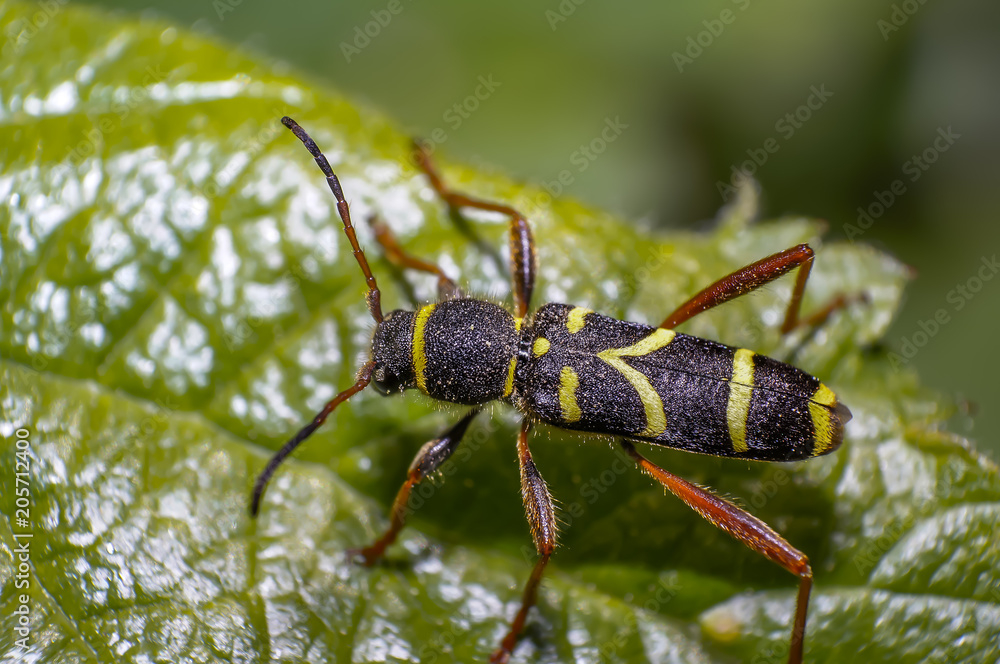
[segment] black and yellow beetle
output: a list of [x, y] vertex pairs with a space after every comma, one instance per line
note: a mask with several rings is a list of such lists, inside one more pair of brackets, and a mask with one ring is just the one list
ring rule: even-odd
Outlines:
[[762, 521], [729, 502], [656, 466], [637, 451], [632, 440], [718, 456], [771, 461], [796, 461], [833, 452], [841, 443], [850, 412], [820, 380], [790, 365], [737, 348], [675, 332], [673, 328], [701, 312], [753, 290], [799, 267], [799, 273], [781, 331], [819, 322], [847, 301], [842, 296], [808, 320], [799, 320], [799, 308], [815, 253], [804, 244], [762, 259], [713, 283], [672, 312], [658, 327], [616, 320], [578, 306], [550, 303], [528, 311], [536, 273], [533, 236], [526, 219], [513, 208], [465, 196], [446, 188], [424, 151], [417, 149], [417, 160], [436, 191], [450, 207], [495, 211], [509, 218], [514, 314], [489, 301], [465, 297], [439, 267], [406, 254], [385, 225], [375, 222], [375, 235], [392, 263], [438, 276], [439, 301], [412, 311], [397, 310], [383, 315], [378, 286], [356, 236], [339, 180], [311, 138], [288, 116], [281, 121], [303, 142], [327, 178], [353, 252], [368, 284], [367, 305], [376, 325], [369, 359], [361, 368], [353, 385], [336, 396], [272, 458], [253, 489], [251, 513], [256, 516], [265, 486], [279, 464], [343, 402], [372, 383], [383, 395], [415, 388], [434, 399], [473, 406], [459, 422], [420, 449], [395, 500], [389, 528], [379, 540], [355, 553], [361, 563], [374, 565], [404, 526], [407, 502], [413, 487], [447, 460], [484, 404], [501, 399], [524, 414], [517, 443], [524, 505], [539, 558], [524, 589], [521, 607], [490, 662], [507, 662], [536, 597], [541, 575], [556, 546], [557, 530], [552, 498], [528, 451], [528, 435], [534, 423], [621, 437], [620, 444], [644, 471], [713, 524], [799, 577], [799, 588], [788, 662], [800, 664], [812, 575], [808, 559]]

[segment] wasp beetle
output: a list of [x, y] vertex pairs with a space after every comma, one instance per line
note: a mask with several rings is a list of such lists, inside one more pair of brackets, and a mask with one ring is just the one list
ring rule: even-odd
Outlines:
[[313, 140], [293, 119], [281, 120], [307, 148], [326, 177], [354, 255], [367, 281], [367, 306], [376, 324], [368, 360], [358, 371], [355, 383], [339, 394], [274, 455], [254, 485], [250, 513], [257, 515], [265, 485], [281, 462], [325, 421], [336, 407], [371, 384], [384, 395], [415, 388], [435, 399], [472, 406], [460, 421], [419, 450], [391, 508], [390, 525], [381, 538], [354, 553], [357, 560], [369, 566], [379, 560], [404, 526], [407, 502], [414, 487], [453, 454], [471, 422], [489, 401], [506, 401], [523, 414], [517, 443], [522, 495], [538, 558], [524, 589], [520, 608], [490, 662], [507, 662], [534, 603], [542, 574], [557, 544], [557, 526], [552, 499], [529, 451], [529, 432], [536, 423], [620, 437], [619, 443], [638, 467], [710, 522], [798, 577], [799, 585], [788, 662], [800, 664], [812, 576], [809, 559], [762, 521], [732, 503], [655, 465], [636, 450], [634, 441], [719, 456], [772, 461], [799, 461], [837, 450], [851, 413], [820, 380], [790, 365], [757, 354], [673, 331], [697, 314], [749, 292], [798, 268], [796, 283], [781, 330], [786, 333], [801, 325], [815, 325], [847, 301], [843, 296], [809, 319], [799, 319], [801, 299], [815, 254], [805, 243], [762, 259], [711, 284], [668, 315], [658, 327], [616, 320], [579, 306], [549, 303], [532, 312], [528, 310], [536, 275], [534, 241], [527, 219], [510, 206], [476, 199], [448, 189], [419, 145], [415, 153], [434, 190], [452, 209], [474, 208], [508, 216], [514, 312], [485, 300], [466, 297], [438, 266], [405, 253], [386, 226], [374, 221], [375, 236], [391, 263], [438, 276], [439, 301], [412, 311], [396, 310], [383, 315], [377, 283], [358, 241], [339, 180]]

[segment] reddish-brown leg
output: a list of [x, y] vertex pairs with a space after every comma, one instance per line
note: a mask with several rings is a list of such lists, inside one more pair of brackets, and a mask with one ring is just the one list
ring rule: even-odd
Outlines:
[[482, 200], [453, 191], [446, 186], [434, 166], [428, 154], [420, 143], [415, 143], [414, 155], [417, 164], [427, 175], [432, 186], [441, 198], [453, 209], [470, 208], [496, 212], [507, 216], [510, 220], [509, 235], [514, 301], [516, 315], [522, 319], [527, 313], [536, 277], [536, 260], [533, 236], [529, 224], [522, 214], [510, 206]]
[[475, 408], [439, 437], [424, 444], [411, 463], [406, 480], [398, 492], [390, 512], [390, 525], [386, 532], [370, 546], [350, 551], [350, 555], [366, 566], [371, 566], [383, 556], [386, 548], [394, 542], [403, 527], [411, 509], [408, 504], [412, 489], [423, 479], [435, 471], [448, 459], [458, 446], [472, 420], [481, 412], [481, 408]]
[[436, 275], [438, 279], [437, 287], [439, 299], [452, 299], [461, 296], [461, 291], [454, 281], [448, 277], [438, 265], [420, 259], [406, 252], [401, 246], [389, 227], [377, 217], [373, 216], [368, 219], [377, 241], [383, 249], [388, 260], [399, 268], [411, 269]]
[[802, 244], [759, 260], [718, 280], [688, 300], [663, 320], [660, 328], [671, 329], [700, 313], [752, 291], [782, 276], [795, 268], [801, 267], [786, 314], [785, 320], [781, 329], [784, 334], [797, 326], [802, 297], [814, 257], [814, 251], [806, 244]]
[[500, 646], [492, 655], [490, 659], [491, 664], [506, 664], [524, 627], [530, 608], [536, 603], [538, 587], [545, 568], [557, 544], [557, 525], [551, 497], [547, 487], [532, 459], [527, 442], [531, 425], [526, 419], [522, 423], [517, 446], [521, 477], [521, 489], [527, 517], [536, 549], [540, 557], [534, 567], [523, 592], [521, 606]]
[[797, 326], [809, 328], [817, 328], [823, 325], [827, 320], [831, 314], [838, 310], [846, 307], [853, 303], [859, 302], [864, 303], [870, 303], [870, 298], [867, 293], [862, 292], [858, 294], [852, 295], [839, 294], [829, 301], [827, 305], [818, 311], [805, 318], [798, 321]]
[[808, 603], [812, 582], [812, 573], [808, 558], [762, 521], [731, 503], [693, 484], [662, 469], [641, 455], [630, 441], [620, 440], [621, 447], [637, 462], [641, 470], [652, 477], [713, 525], [727, 532], [753, 550], [763, 555], [799, 578], [799, 586], [788, 664], [801, 664], [803, 656], [803, 640], [805, 631]]

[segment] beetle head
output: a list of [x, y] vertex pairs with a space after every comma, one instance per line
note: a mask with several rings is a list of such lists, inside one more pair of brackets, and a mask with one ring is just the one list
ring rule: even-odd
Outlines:
[[372, 340], [371, 356], [376, 365], [373, 374], [372, 386], [383, 395], [395, 392], [400, 392], [409, 387], [415, 386], [415, 375], [413, 366], [412, 345], [415, 311], [394, 310], [385, 315], [377, 327]]

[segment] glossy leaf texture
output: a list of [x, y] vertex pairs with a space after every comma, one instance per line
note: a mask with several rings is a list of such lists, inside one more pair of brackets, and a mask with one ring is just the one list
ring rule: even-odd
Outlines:
[[[370, 542], [385, 526], [387, 508], [415, 451], [462, 412], [411, 394], [387, 398], [366, 391], [344, 406], [274, 477], [257, 521], [248, 516], [249, 487], [271, 452], [351, 380], [368, 347], [372, 324], [363, 302], [364, 284], [336, 218], [334, 202], [311, 158], [278, 121], [290, 114], [318, 140], [342, 179], [364, 246], [374, 247], [366, 218], [379, 214], [411, 252], [438, 262], [472, 292], [509, 302], [504, 220], [485, 214], [449, 215], [410, 159], [409, 137], [384, 116], [260, 59], [159, 22], [110, 16], [58, 3], [39, 26], [39, 5], [2, 4], [0, 26], [6, 38], [0, 75], [0, 435], [0, 660], [46, 662], [472, 662], [486, 659], [515, 611], [534, 556], [520, 501], [515, 450], [516, 414], [500, 405], [474, 425], [446, 474], [420, 487], [409, 527], [384, 564], [368, 570], [349, 563], [344, 551]], [[647, 453], [668, 469], [739, 500], [809, 555], [817, 575], [805, 651], [810, 662], [985, 662], [997, 658], [1000, 639], [1000, 479], [997, 468], [945, 427], [953, 410], [878, 346], [898, 305], [909, 271], [889, 256], [862, 244], [823, 244], [823, 224], [802, 217], [756, 222], [755, 194], [746, 188], [705, 234], [654, 233], [491, 172], [455, 164], [436, 153], [448, 182], [479, 197], [511, 203], [530, 214], [541, 262], [535, 301], [567, 301], [620, 317], [654, 323], [698, 289], [742, 264], [806, 240], [819, 250], [804, 308], [815, 311], [837, 293], [866, 293], [869, 301], [837, 313], [819, 330], [783, 338], [777, 333], [791, 278], [698, 317], [682, 330], [791, 361], [825, 380], [855, 412], [843, 448], [828, 457], [792, 465], [734, 462], [657, 449]], [[715, 530], [642, 476], [605, 441], [539, 427], [531, 443], [537, 464], [561, 504], [562, 541], [513, 662], [781, 662], [787, 657], [795, 579]], [[388, 309], [434, 298], [433, 278], [401, 274], [371, 249]], [[27, 519], [17, 515], [21, 486], [27, 486]]]

